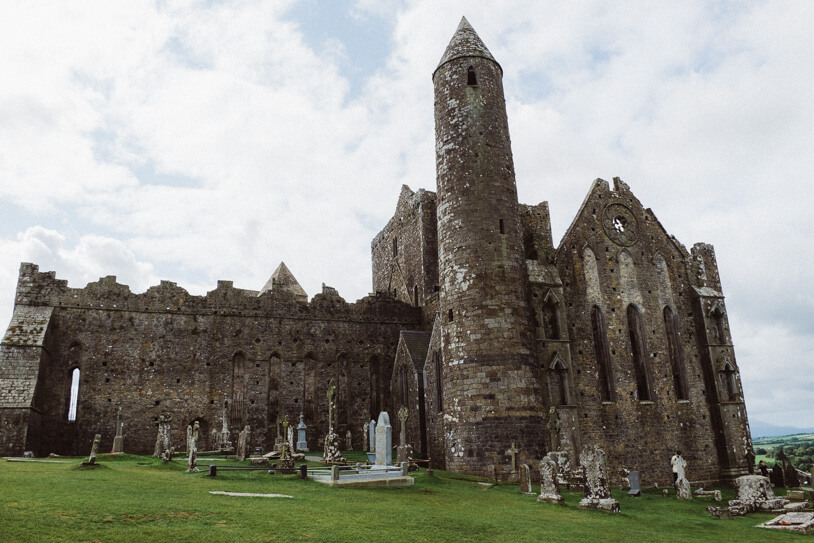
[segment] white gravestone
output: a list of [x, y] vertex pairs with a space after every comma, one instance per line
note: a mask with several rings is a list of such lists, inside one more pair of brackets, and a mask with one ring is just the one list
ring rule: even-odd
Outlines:
[[388, 413], [382, 410], [379, 415], [375, 433], [376, 440], [375, 441], [376, 465], [380, 465], [387, 466], [392, 464], [392, 429]]

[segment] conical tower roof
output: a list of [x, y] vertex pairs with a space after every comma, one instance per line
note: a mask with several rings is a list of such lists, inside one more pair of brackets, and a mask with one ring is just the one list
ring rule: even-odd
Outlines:
[[307, 294], [287, 267], [284, 262], [281, 262], [265, 285], [261, 290], [259, 296], [268, 291], [282, 291], [294, 296], [304, 301], [307, 301]]
[[479, 57], [488, 59], [493, 61], [499, 65], [478, 35], [464, 16], [463, 16], [455, 33], [451, 39], [442, 57], [436, 70], [446, 63], [454, 59], [464, 57]]

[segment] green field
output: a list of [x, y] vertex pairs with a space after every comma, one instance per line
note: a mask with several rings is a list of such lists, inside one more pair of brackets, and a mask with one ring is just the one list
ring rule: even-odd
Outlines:
[[[579, 541], [811, 541], [810, 537], [753, 528], [771, 515], [753, 515], [728, 521], [717, 520], [706, 512], [707, 500], [680, 501], [662, 496], [660, 491], [646, 492], [642, 498], [629, 498], [623, 490], [613, 492], [623, 508], [620, 515], [578, 509], [579, 493], [565, 492], [566, 506], [537, 502], [534, 496], [521, 495], [515, 485], [488, 486], [478, 479], [437, 471], [432, 478], [422, 470], [415, 475], [416, 485], [404, 488], [336, 489], [289, 475], [269, 475], [265, 472], [220, 472], [217, 478], [186, 472], [183, 459], [166, 465], [150, 457], [100, 455], [98, 469], [80, 469], [80, 459], [57, 459], [67, 463], [0, 462], [0, 539], [4, 542], [96, 541], [229, 542], [277, 541], [508, 541], [512, 542]], [[211, 495], [211, 490], [287, 494], [294, 498], [248, 498]], [[724, 490], [725, 499], [732, 498], [732, 490]]]
[[[756, 454], [756, 462], [763, 460], [767, 462], [770, 466], [774, 466], [776, 453], [782, 447], [791, 462], [800, 470], [807, 471], [814, 465], [814, 434], [810, 433], [804, 433], [778, 437], [766, 437], [755, 439], [753, 443]], [[767, 451], [763, 455], [761, 451]]]

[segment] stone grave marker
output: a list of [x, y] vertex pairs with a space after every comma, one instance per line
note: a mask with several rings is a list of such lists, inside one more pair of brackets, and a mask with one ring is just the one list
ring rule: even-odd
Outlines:
[[189, 438], [188, 451], [188, 472], [194, 472], [198, 471], [197, 464], [197, 444], [200, 426], [198, 421], [195, 421], [193, 425], [188, 426], [188, 434]]
[[386, 466], [392, 464], [392, 429], [387, 411], [382, 411], [379, 415], [378, 421], [375, 432], [376, 441], [375, 445], [376, 461], [376, 465], [382, 465]]
[[513, 441], [511, 447], [504, 453], [511, 456], [511, 465], [510, 480], [514, 482], [517, 478], [517, 473], [516, 456], [519, 451], [516, 447]]
[[304, 422], [304, 415], [301, 411], [299, 419], [299, 422], [297, 426], [298, 436], [296, 449], [300, 451], [309, 452], [308, 445], [307, 447], [306, 431], [307, 427]]
[[402, 406], [399, 410], [398, 415], [400, 422], [400, 433], [399, 444], [397, 448], [397, 461], [400, 465], [403, 462], [412, 463], [412, 447], [407, 442], [407, 422], [409, 419], [409, 410], [406, 406]]
[[164, 441], [164, 427], [163, 429], [165, 417], [161, 414], [158, 421], [157, 427], [157, 431], [156, 444], [155, 442], [153, 457], [160, 458], [161, 454], [165, 448], [163, 447]]
[[531, 467], [527, 464], [522, 464], [519, 471], [520, 487], [519, 489], [521, 494], [534, 494], [532, 489], [531, 472]]
[[598, 447], [594, 445], [593, 447], [586, 447], [580, 455], [580, 462], [585, 472], [585, 498], [580, 501], [580, 508], [593, 508], [615, 513], [620, 511], [620, 504], [611, 497], [605, 453]]
[[363, 427], [363, 439], [362, 443], [363, 451], [366, 446], [370, 447], [369, 446], [369, 424], [364, 422]]
[[219, 445], [218, 449], [225, 451], [231, 451], [233, 448], [231, 441], [231, 435], [229, 427], [229, 421], [227, 407], [229, 402], [225, 401], [222, 412], [222, 426], [220, 434]]
[[629, 473], [628, 476], [630, 488], [628, 492], [628, 496], [639, 497], [642, 495], [640, 483], [640, 476], [638, 472], [634, 470]]
[[246, 425], [243, 430], [239, 432], [238, 440], [237, 453], [237, 459], [241, 461], [245, 461], [249, 454], [251, 439], [251, 430], [250, 425]]
[[351, 451], [353, 450], [353, 446], [352, 433], [350, 430], [347, 430], [346, 435], [346, 450], [350, 450]]
[[119, 454], [123, 453], [123, 424], [121, 418], [122, 409], [123, 408], [119, 407], [117, 412], [116, 429], [116, 433], [114, 439], [112, 450], [111, 452], [115, 454]]
[[376, 422], [372, 418], [368, 424], [369, 430], [369, 452], [375, 452], [376, 448]]
[[562, 503], [564, 500], [559, 491], [558, 478], [558, 469], [557, 460], [549, 454], [544, 457], [539, 466], [541, 481], [540, 483], [541, 491], [537, 501], [542, 501], [554, 503]]
[[99, 446], [101, 439], [101, 434], [95, 434], [94, 438], [91, 451], [87, 461], [82, 463], [85, 465], [96, 465], [96, 458], [98, 451]]
[[677, 475], [677, 479], [675, 484], [676, 488], [676, 497], [679, 499], [692, 499], [692, 493], [690, 484], [686, 477], [686, 471], [687, 461], [679, 455], [676, 461]]

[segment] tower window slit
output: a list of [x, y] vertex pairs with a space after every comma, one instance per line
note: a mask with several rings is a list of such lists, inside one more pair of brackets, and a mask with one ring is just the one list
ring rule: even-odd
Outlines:
[[477, 80], [475, 71], [473, 67], [471, 66], [470, 65], [467, 71], [467, 85], [470, 86], [476, 86], [477, 84]]

